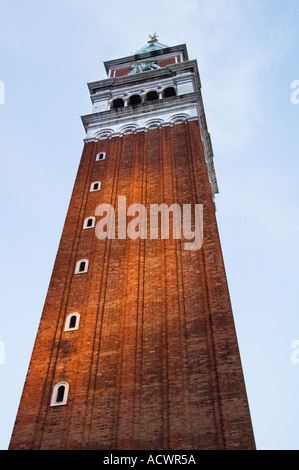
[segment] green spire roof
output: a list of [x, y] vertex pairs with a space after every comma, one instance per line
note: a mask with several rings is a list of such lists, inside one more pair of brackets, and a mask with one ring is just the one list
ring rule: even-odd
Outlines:
[[156, 35], [155, 35], [152, 37], [154, 38], [149, 41], [148, 41], [147, 45], [143, 46], [140, 50], [136, 51], [135, 54], [139, 54], [153, 51], [162, 49], [167, 47], [169, 47], [165, 45], [158, 42], [157, 38], [156, 40]]
[[149, 45], [142, 49], [137, 52], [139, 54], [152, 51], [161, 49], [162, 47], [156, 44], [152, 43], [149, 44]]

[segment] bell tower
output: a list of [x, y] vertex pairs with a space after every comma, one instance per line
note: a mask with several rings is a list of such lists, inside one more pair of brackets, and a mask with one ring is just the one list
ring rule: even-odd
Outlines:
[[[108, 78], [88, 84], [92, 106], [91, 114], [81, 117], [86, 133], [82, 155], [59, 246], [9, 449], [178, 450], [242, 450], [255, 448], [254, 439], [215, 214], [215, 199], [218, 189], [213, 160], [213, 152], [202, 100], [200, 79], [196, 60], [189, 60], [186, 45], [166, 46], [153, 34], [145, 46], [132, 55], [104, 62]], [[196, 208], [201, 208], [201, 226], [197, 232]], [[189, 230], [185, 227], [189, 208], [192, 215]], [[155, 222], [152, 226], [153, 208], [158, 209]]]

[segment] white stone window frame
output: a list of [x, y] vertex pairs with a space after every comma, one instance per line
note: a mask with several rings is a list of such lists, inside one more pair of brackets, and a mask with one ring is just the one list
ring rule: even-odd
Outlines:
[[[96, 220], [94, 216], [90, 216], [88, 217], [84, 220], [83, 229], [90, 229], [95, 227], [95, 220]], [[91, 220], [92, 220], [92, 225], [88, 225], [88, 221]]]
[[[99, 181], [95, 181], [91, 184], [90, 188], [90, 192], [92, 192], [99, 191], [101, 188], [101, 182]], [[97, 189], [94, 189], [94, 185], [97, 184], [99, 185]]]
[[[69, 385], [67, 382], [63, 381], [61, 381], [54, 386], [52, 394], [51, 402], [50, 406], [62, 406], [67, 404], [69, 391]], [[57, 400], [58, 396], [58, 391], [61, 386], [64, 386], [64, 391], [63, 400], [58, 402]]]
[[[80, 314], [77, 312], [72, 312], [74, 313], [70, 313], [66, 318], [64, 331], [74, 331], [79, 329], [80, 319]], [[76, 316], [76, 322], [74, 327], [71, 327], [70, 324], [72, 317]]]
[[[96, 161], [102, 161], [106, 159], [106, 152], [100, 151], [102, 152], [98, 152], [96, 156]], [[102, 157], [102, 158], [99, 157], [103, 156]]]
[[[86, 259], [79, 259], [81, 260], [77, 261], [75, 269], [75, 274], [82, 274], [87, 273], [89, 265], [89, 261]], [[80, 266], [82, 262], [85, 262], [85, 269], [82, 271], [80, 271]]]

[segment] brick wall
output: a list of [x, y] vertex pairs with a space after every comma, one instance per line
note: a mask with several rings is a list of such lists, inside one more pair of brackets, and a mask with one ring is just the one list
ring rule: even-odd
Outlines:
[[[10, 449], [254, 449], [254, 442], [225, 273], [214, 210], [199, 130], [197, 121], [85, 144], [52, 275], [12, 438]], [[127, 196], [127, 204], [142, 203], [148, 208], [153, 203], [204, 204], [204, 242], [201, 251], [186, 251], [183, 246], [184, 240], [107, 240], [97, 240], [94, 229], [82, 229], [86, 217], [95, 215], [95, 208], [102, 203], [116, 204], [118, 196]], [[53, 386], [61, 381], [67, 381], [70, 387], [67, 406], [50, 407]], [[65, 317], [72, 312], [80, 312], [79, 330], [64, 332]], [[74, 275], [75, 263], [82, 258], [90, 260], [88, 273]], [[101, 191], [89, 192], [92, 181], [102, 181]], [[95, 155], [101, 151], [106, 152], [106, 160], [95, 162]]]

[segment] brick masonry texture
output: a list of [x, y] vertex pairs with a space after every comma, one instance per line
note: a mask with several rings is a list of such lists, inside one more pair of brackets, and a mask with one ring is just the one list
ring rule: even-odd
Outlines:
[[[190, 122], [85, 144], [58, 251], [9, 449], [48, 449], [163, 450], [254, 449], [255, 445], [218, 232], [213, 201], [207, 172], [198, 122]], [[204, 232], [203, 247], [197, 251], [186, 251], [183, 246], [184, 240], [117, 240], [97, 240], [94, 228], [82, 230], [85, 217], [94, 216], [97, 205], [107, 202], [117, 208], [117, 196], [126, 196], [128, 205], [141, 202], [149, 211], [149, 204], [204, 204]], [[50, 407], [53, 388], [60, 381], [69, 382], [68, 405]], [[64, 331], [66, 316], [72, 312], [80, 312], [80, 329], [73, 331]], [[76, 262], [83, 258], [89, 260], [88, 273], [74, 275]], [[102, 181], [101, 191], [89, 192], [92, 181]], [[107, 152], [105, 161], [95, 162], [96, 153]]]

